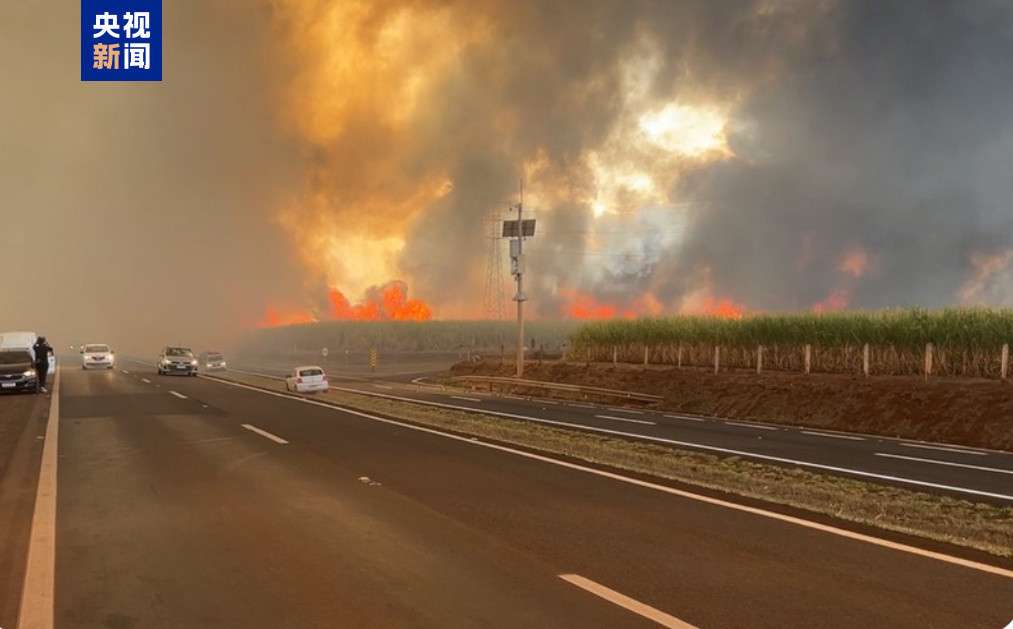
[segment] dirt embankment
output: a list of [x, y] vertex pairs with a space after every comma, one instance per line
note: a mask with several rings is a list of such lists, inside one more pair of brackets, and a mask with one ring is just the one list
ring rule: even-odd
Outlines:
[[[715, 374], [708, 370], [624, 365], [546, 362], [526, 365], [524, 378], [629, 390], [663, 396], [663, 409], [694, 414], [790, 424], [1009, 450], [1013, 450], [1013, 384], [998, 381], [942, 379], [925, 380], [915, 377], [861, 377], [819, 374], [809, 375], [770, 373], [760, 375], [746, 371]], [[494, 362], [454, 366], [453, 375], [513, 375], [513, 366]]]

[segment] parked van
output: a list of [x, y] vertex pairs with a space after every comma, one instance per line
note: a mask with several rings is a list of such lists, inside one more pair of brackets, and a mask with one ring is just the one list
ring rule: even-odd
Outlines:
[[[0, 350], [6, 350], [23, 349], [28, 351], [32, 356], [33, 360], [37, 360], [33, 349], [38, 337], [35, 332], [25, 331], [0, 332]], [[50, 353], [48, 357], [49, 367], [49, 374], [55, 374], [56, 362], [54, 354]]]

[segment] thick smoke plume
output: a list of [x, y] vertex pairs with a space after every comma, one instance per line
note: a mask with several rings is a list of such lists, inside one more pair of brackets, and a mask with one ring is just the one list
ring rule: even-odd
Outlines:
[[523, 176], [540, 225], [528, 262], [533, 305], [542, 316], [651, 314], [693, 310], [874, 307], [972, 302], [1010, 303], [1011, 185], [1008, 157], [1013, 137], [1008, 110], [1013, 82], [1013, 11], [999, 3], [936, 2], [924, 7], [901, 2], [709, 1], [452, 2], [322, 2], [280, 0], [276, 14], [295, 70], [287, 89], [287, 110], [314, 157], [302, 194], [285, 213], [297, 241], [314, 260], [336, 257], [323, 271], [335, 283], [372, 284], [392, 275], [405, 278], [443, 316], [478, 315], [484, 283], [489, 213], [517, 200], [517, 181]]
[[0, 54], [4, 60], [0, 170], [4, 220], [0, 264], [22, 270], [8, 275], [0, 308], [0, 328], [26, 327], [80, 339], [128, 340], [146, 346], [174, 339], [216, 340], [237, 327], [257, 325], [268, 305], [280, 311], [327, 312], [329, 291], [340, 290], [350, 304], [369, 303], [368, 293], [399, 279], [440, 318], [481, 316], [491, 217], [500, 219], [525, 180], [525, 202], [540, 222], [527, 263], [531, 306], [539, 316], [632, 316], [673, 312], [814, 309], [967, 303], [1013, 304], [1013, 178], [1009, 177], [1013, 132], [1013, 9], [1003, 2], [908, 2], [807, 0], [565, 0], [518, 2], [499, 0], [265, 0], [237, 5], [222, 1], [166, 5], [166, 81], [149, 85], [90, 85], [77, 82], [77, 12], [40, 12], [36, 3], [7, 3], [0, 11]]

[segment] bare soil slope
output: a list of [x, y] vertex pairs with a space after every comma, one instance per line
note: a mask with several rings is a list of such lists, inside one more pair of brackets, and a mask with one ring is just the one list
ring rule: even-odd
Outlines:
[[[916, 377], [859, 377], [817, 374], [809, 375], [726, 371], [716, 375], [708, 370], [624, 365], [545, 362], [526, 365], [525, 377], [538, 380], [608, 387], [664, 396], [663, 409], [702, 415], [781, 423], [1007, 450], [1013, 450], [1013, 385], [999, 381], [943, 379], [924, 380]], [[513, 367], [496, 361], [477, 364], [458, 364], [452, 370], [453, 375], [513, 375]]]

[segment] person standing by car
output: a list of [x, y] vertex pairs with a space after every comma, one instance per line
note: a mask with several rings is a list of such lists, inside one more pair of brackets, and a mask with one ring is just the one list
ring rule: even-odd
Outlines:
[[35, 355], [36, 370], [38, 375], [41, 391], [46, 392], [46, 386], [49, 367], [49, 354], [53, 351], [51, 347], [44, 336], [39, 336], [33, 347]]

